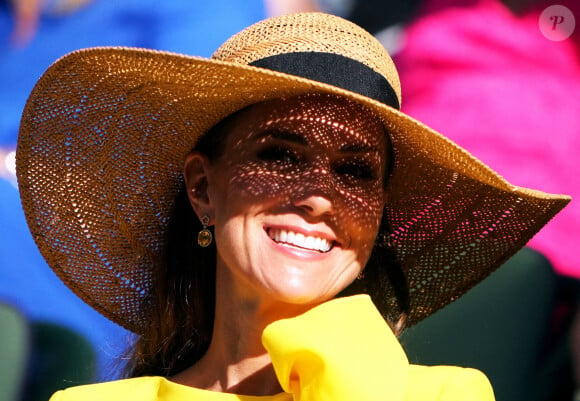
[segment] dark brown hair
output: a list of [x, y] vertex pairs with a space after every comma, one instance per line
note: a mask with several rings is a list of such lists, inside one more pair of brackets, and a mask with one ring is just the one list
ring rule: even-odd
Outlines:
[[[148, 331], [141, 334], [130, 354], [125, 371], [127, 377], [134, 377], [151, 375], [172, 376], [197, 362], [206, 352], [212, 337], [215, 306], [215, 283], [216, 251], [215, 242], [205, 249], [196, 245], [196, 236], [202, 227], [189, 202], [184, 184], [178, 195], [168, 230], [166, 257], [166, 269], [156, 272], [152, 296]], [[409, 305], [409, 294], [405, 277], [396, 256], [385, 234], [380, 234], [364, 272], [364, 277], [348, 286], [339, 296], [368, 293], [380, 310], [387, 310], [386, 304], [389, 300], [383, 299], [378, 295], [387, 293], [386, 286], [393, 286], [401, 314], [397, 322], [389, 322], [396, 333], [401, 331]], [[217, 160], [223, 152], [229, 124], [236, 118], [237, 112], [224, 119], [205, 134], [194, 149], [207, 155], [211, 162]], [[384, 212], [379, 233], [390, 232], [386, 216]], [[393, 171], [393, 152], [389, 145], [390, 154], [386, 177]]]

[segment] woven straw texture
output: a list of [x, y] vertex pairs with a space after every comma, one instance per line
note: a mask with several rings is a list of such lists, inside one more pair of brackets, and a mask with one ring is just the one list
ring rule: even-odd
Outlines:
[[[311, 50], [334, 52], [363, 62], [388, 79], [400, 98], [399, 79], [389, 56], [369, 34], [345, 20], [321, 14], [304, 14], [274, 18], [249, 28], [223, 45], [212, 60], [141, 49], [101, 48], [77, 51], [56, 62], [38, 82], [27, 103], [22, 121], [17, 154], [17, 171], [24, 210], [33, 236], [44, 257], [62, 280], [85, 301], [113, 321], [139, 334], [147, 323], [147, 309], [153, 269], [162, 269], [168, 222], [181, 181], [182, 162], [201, 134], [229, 113], [259, 101], [308, 93], [333, 93], [353, 99], [379, 114], [391, 133], [397, 162], [390, 184], [387, 208], [393, 231], [390, 235], [407, 275], [411, 293], [411, 325], [462, 295], [517, 251], [568, 202], [569, 198], [515, 187], [446, 138], [400, 112], [371, 99], [324, 84], [297, 77], [243, 65], [258, 58], [282, 52]], [[395, 316], [398, 312], [392, 292], [383, 295], [392, 305], [383, 313]]]

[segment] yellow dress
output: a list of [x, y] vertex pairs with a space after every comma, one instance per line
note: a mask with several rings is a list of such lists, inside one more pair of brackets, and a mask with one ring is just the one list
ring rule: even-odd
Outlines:
[[367, 295], [358, 295], [351, 297], [335, 299], [318, 306], [299, 316], [274, 322], [265, 329], [262, 339], [264, 345], [271, 357], [276, 374], [284, 392], [273, 396], [251, 396], [214, 392], [190, 387], [174, 383], [162, 377], [144, 377], [76, 387], [55, 393], [50, 401], [179, 401], [183, 400], [200, 401], [446, 401], [494, 401], [493, 391], [489, 382], [483, 373], [475, 369], [446, 366], [427, 367], [409, 364], [402, 347]]

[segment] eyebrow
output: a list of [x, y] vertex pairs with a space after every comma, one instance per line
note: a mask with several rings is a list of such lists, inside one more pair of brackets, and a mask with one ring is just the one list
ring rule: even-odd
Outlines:
[[350, 144], [348, 143], [343, 145], [338, 149], [342, 153], [381, 153], [378, 147], [372, 145], [356, 143], [352, 143]]
[[267, 129], [259, 134], [256, 138], [257, 140], [261, 139], [265, 137], [269, 137], [295, 143], [304, 146], [308, 146], [308, 142], [306, 138], [302, 135], [292, 131], [287, 130], [273, 129]]

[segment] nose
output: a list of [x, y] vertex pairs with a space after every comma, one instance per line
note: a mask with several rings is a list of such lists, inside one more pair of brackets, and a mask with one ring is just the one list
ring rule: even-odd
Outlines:
[[309, 193], [297, 197], [293, 199], [293, 205], [298, 208], [302, 209], [304, 211], [309, 215], [315, 217], [319, 217], [325, 215], [334, 215], [334, 207], [333, 203], [328, 196], [313, 193]]
[[311, 216], [333, 215], [335, 211], [335, 200], [333, 195], [334, 191], [332, 179], [327, 168], [322, 168], [318, 167], [311, 170], [301, 178], [302, 183], [299, 188], [295, 191], [292, 200], [294, 206], [301, 209]]

